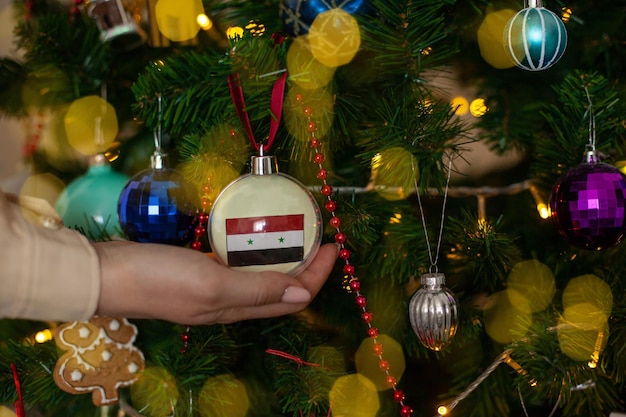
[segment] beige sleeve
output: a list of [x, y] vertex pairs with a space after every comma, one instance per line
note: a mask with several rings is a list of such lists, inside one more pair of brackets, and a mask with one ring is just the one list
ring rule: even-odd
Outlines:
[[15, 318], [48, 321], [64, 321], [83, 320], [92, 316], [96, 311], [100, 290], [100, 270], [97, 254], [86, 238], [79, 233], [63, 227], [58, 218], [48, 204], [38, 205], [36, 200], [20, 201], [17, 197], [0, 193], [0, 318]]

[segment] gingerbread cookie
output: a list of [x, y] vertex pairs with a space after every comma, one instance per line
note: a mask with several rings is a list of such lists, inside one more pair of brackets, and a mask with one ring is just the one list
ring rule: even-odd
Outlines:
[[54, 379], [58, 387], [69, 393], [78, 394], [91, 392], [93, 403], [98, 406], [116, 403], [119, 399], [118, 388], [132, 384], [138, 377], [140, 372], [145, 368], [145, 361], [142, 353], [133, 344], [137, 334], [137, 328], [124, 318], [100, 317], [96, 316], [88, 321], [67, 323], [58, 327], [55, 331], [55, 340], [59, 348], [66, 351], [57, 361], [54, 373]]

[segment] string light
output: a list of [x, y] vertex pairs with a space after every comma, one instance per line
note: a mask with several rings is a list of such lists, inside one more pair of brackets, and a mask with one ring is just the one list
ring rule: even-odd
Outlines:
[[205, 31], [209, 30], [213, 27], [213, 23], [211, 19], [205, 14], [199, 14], [196, 19], [197, 22], [201, 29], [205, 30]]
[[[509, 353], [508, 352], [504, 354], [504, 357], [503, 362], [510, 366], [510, 367], [516, 371], [519, 375], [526, 376], [528, 375], [527, 371], [518, 363], [510, 357]], [[529, 382], [529, 386], [530, 385], [534, 387], [538, 384], [536, 380], [534, 378], [530, 378]]]
[[402, 215], [401, 213], [396, 213], [391, 217], [390, 218], [389, 223], [392, 224], [397, 224], [401, 223]]
[[231, 26], [227, 28], [226, 33], [226, 34], [229, 39], [234, 39], [232, 40], [243, 37], [243, 32], [244, 32], [243, 28], [236, 26]]
[[53, 339], [53, 335], [50, 329], [46, 329], [41, 331], [40, 331], [35, 334], [34, 339], [37, 343], [44, 343]]
[[550, 211], [548, 207], [545, 203], [541, 203], [537, 204], [537, 209], [541, 218], [544, 219], [548, 219], [550, 216]]
[[468, 396], [499, 366], [512, 351], [512, 349], [507, 349], [496, 358], [489, 367], [487, 367], [475, 381], [468, 385], [466, 389], [449, 403], [445, 405], [440, 405], [437, 409], [438, 414], [441, 416], [446, 415], [450, 412], [463, 400]]
[[248, 24], [244, 28], [249, 31], [253, 36], [260, 36], [264, 34], [266, 29], [264, 25], [258, 21], [250, 20]]
[[469, 105], [469, 110], [471, 115], [475, 117], [481, 117], [487, 113], [489, 109], [485, 102], [486, 101], [482, 98], [477, 98], [473, 100], [472, 100], [470, 104]]
[[570, 8], [566, 7], [562, 7], [562, 8], [561, 18], [564, 23], [570, 22], [569, 21], [572, 15], [572, 11]]
[[530, 183], [529, 190], [535, 201], [537, 210], [539, 215], [542, 219], [547, 219], [551, 216], [551, 212], [544, 199], [541, 195], [536, 186]]
[[596, 340], [593, 353], [591, 354], [591, 358], [589, 362], [588, 363], [588, 367], [594, 370], [597, 366], [602, 349], [603, 342], [604, 336], [604, 331], [599, 331]]

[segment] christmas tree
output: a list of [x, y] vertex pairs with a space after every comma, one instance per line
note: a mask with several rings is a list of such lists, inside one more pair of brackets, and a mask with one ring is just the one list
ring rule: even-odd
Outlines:
[[[224, 187], [248, 171], [255, 143], [276, 157], [279, 167], [311, 191], [321, 209], [324, 241], [342, 246], [334, 273], [306, 312], [293, 316], [220, 325], [190, 327], [159, 321], [133, 320], [138, 331], [134, 345], [145, 356], [145, 368], [133, 385], [120, 387], [120, 402], [96, 408], [88, 395], [73, 395], [60, 390], [51, 375], [64, 350], [46, 335], [63, 324], [3, 319], [0, 346], [0, 404], [12, 405], [20, 397], [28, 415], [61, 416], [395, 416], [604, 416], [625, 413], [626, 307], [621, 297], [626, 266], [623, 237], [626, 180], [622, 173], [626, 134], [624, 94], [626, 4], [618, 1], [527, 2], [374, 0], [332, 1], [301, 0], [170, 2], [165, 0], [76, 2], [70, 5], [39, 0], [15, 3], [19, 14], [15, 35], [22, 57], [0, 60], [0, 107], [4, 116], [46, 123], [47, 141], [34, 134], [27, 140], [24, 156], [35, 172], [53, 174], [67, 185], [107, 159], [113, 172], [133, 177], [167, 153], [167, 164], [181, 174], [191, 193], [193, 233], [188, 250], [219, 251], [206, 235], [207, 217]], [[114, 212], [100, 224], [63, 221], [95, 240], [127, 235]], [[91, 118], [88, 111], [111, 105], [115, 114], [112, 133], [103, 125], [96, 135], [67, 121]], [[83, 219], [94, 208], [85, 206], [77, 218]], [[284, 96], [275, 92], [284, 81]]]

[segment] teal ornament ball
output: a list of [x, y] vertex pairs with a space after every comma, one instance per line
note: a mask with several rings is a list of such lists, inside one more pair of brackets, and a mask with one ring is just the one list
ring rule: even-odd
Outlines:
[[120, 193], [129, 180], [128, 176], [114, 171], [109, 164], [97, 164], [90, 166], [85, 174], [70, 182], [55, 203], [55, 208], [61, 217], [66, 227], [77, 230], [92, 240], [101, 240], [120, 235], [121, 228], [119, 224], [117, 206]]
[[517, 67], [530, 71], [538, 71], [546, 69], [558, 62], [565, 52], [567, 41], [567, 34], [564, 23], [556, 14], [550, 10], [543, 8], [538, 1], [536, 6], [531, 6], [523, 9], [510, 19], [505, 28], [503, 41], [505, 50], [512, 58]]

